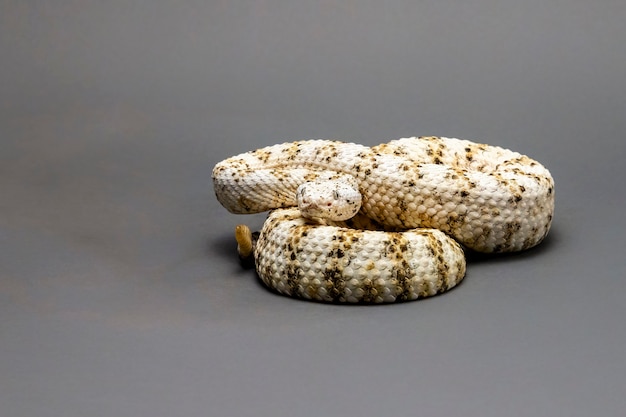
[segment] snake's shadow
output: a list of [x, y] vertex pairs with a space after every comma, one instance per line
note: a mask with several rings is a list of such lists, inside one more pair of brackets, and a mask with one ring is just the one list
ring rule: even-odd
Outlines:
[[237, 253], [237, 244], [232, 233], [224, 233], [224, 234], [211, 238], [207, 240], [207, 248], [210, 253], [218, 254], [220, 258], [232, 265], [241, 267], [245, 270], [254, 269], [254, 262], [252, 258], [245, 260], [240, 259]]

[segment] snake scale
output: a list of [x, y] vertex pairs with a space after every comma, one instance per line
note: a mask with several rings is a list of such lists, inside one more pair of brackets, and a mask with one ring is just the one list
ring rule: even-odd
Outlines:
[[[513, 252], [528, 249], [540, 243], [549, 232], [554, 210], [554, 181], [549, 171], [537, 161], [511, 150], [459, 139], [436, 137], [399, 139], [373, 147], [328, 140], [312, 140], [283, 143], [234, 156], [218, 163], [211, 172], [217, 200], [231, 212], [241, 214], [271, 211], [252, 249], [249, 234], [237, 232], [238, 242], [253, 252], [257, 273], [266, 286], [282, 294], [300, 298], [339, 303], [385, 303], [417, 299], [445, 292], [459, 283], [465, 275], [464, 248], [487, 253]], [[353, 210], [349, 215], [332, 215], [336, 203], [333, 198]], [[330, 190], [325, 197], [316, 195], [324, 192], [326, 186]], [[357, 196], [344, 189], [355, 188]]]

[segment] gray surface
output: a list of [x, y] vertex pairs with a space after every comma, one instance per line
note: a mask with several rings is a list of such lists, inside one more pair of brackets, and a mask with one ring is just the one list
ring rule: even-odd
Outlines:
[[[622, 416], [626, 407], [626, 309], [624, 145], [626, 130], [626, 8], [622, 0], [418, 2], [376, 1], [265, 1], [236, 3], [229, 1], [0, 2], [0, 415], [5, 416], [412, 416]], [[475, 139], [525, 152], [549, 166], [556, 180], [557, 208], [553, 230], [543, 246], [518, 256], [473, 259], [464, 284], [446, 295], [423, 301], [389, 306], [347, 307], [301, 302], [272, 294], [260, 286], [253, 271], [239, 268], [231, 230], [240, 221], [259, 227], [264, 216], [238, 217], [227, 213], [214, 199], [209, 177], [213, 164], [233, 154], [282, 141], [318, 137], [357, 141], [370, 145], [403, 136], [432, 134]]]

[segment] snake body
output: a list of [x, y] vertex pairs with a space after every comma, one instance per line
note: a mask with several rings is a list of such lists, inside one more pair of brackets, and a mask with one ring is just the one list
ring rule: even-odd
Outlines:
[[[503, 148], [457, 139], [433, 137], [401, 139], [373, 147], [327, 140], [296, 141], [267, 147], [228, 158], [215, 166], [212, 176], [216, 195], [221, 204], [233, 213], [255, 213], [273, 209], [262, 229], [254, 253], [258, 274], [266, 285], [281, 293], [298, 297], [337, 302], [390, 302], [424, 297], [445, 291], [460, 282], [466, 272], [461, 246], [480, 252], [496, 253], [524, 250], [539, 244], [549, 232], [554, 210], [554, 181], [546, 167], [529, 157]], [[347, 175], [353, 177], [362, 196], [362, 205], [358, 215], [348, 221], [315, 223], [303, 218], [298, 211], [290, 208], [296, 206], [296, 191], [303, 182], [338, 179]]]

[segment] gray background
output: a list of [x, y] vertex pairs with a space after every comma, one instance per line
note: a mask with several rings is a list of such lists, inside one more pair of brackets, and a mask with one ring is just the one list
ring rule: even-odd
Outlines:
[[[622, 416], [626, 409], [626, 270], [624, 264], [626, 121], [626, 5], [622, 0], [434, 1], [93, 1], [4, 1], [0, 1], [0, 408], [1, 416], [412, 416]], [[402, 305], [351, 307], [297, 301], [265, 291], [252, 270], [241, 269], [235, 253], [233, 227], [242, 221], [258, 229], [264, 216], [234, 216], [217, 204], [209, 175], [214, 163], [233, 154], [284, 141], [313, 138], [333, 138], [371, 145], [413, 134], [460, 137], [512, 148], [542, 161], [555, 176], [557, 203], [553, 229], [543, 245], [521, 255], [471, 259], [464, 284], [443, 296]]]

